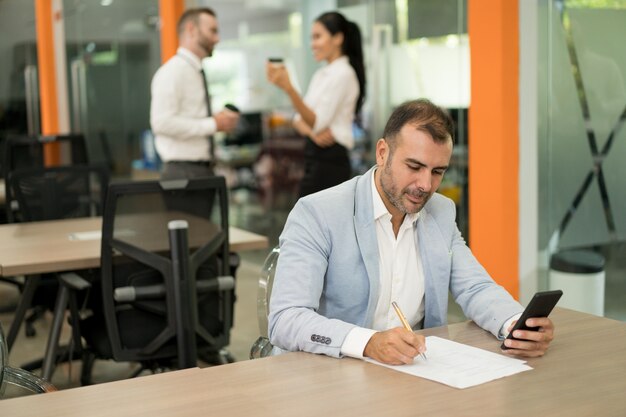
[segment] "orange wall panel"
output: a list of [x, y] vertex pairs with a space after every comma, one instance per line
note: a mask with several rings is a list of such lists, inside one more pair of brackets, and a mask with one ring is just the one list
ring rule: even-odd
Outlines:
[[161, 62], [165, 62], [176, 53], [178, 46], [178, 38], [176, 29], [176, 25], [185, 8], [185, 4], [184, 0], [159, 0], [159, 9], [161, 26], [160, 30], [161, 38]]
[[519, 234], [518, 230], [519, 152], [518, 92], [519, 66], [518, 19], [518, 0], [470, 0], [468, 4], [468, 28], [470, 43], [471, 71], [471, 103], [469, 111], [469, 216], [470, 244], [473, 252], [495, 280], [506, 288], [517, 299], [519, 295]]
[[[41, 126], [42, 134], [47, 135], [59, 134], [59, 121], [57, 99], [56, 72], [55, 63], [55, 51], [53, 27], [53, 19], [61, 19], [61, 16], [53, 16], [52, 4], [52, 0], [36, 0], [35, 4], [38, 69], [40, 104]], [[46, 165], [53, 165], [58, 164], [60, 157], [60, 152], [58, 144], [47, 144], [44, 150], [44, 160]]]

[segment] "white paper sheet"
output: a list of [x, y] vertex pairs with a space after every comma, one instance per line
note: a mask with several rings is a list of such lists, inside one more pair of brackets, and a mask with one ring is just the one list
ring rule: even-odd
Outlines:
[[481, 349], [433, 336], [427, 336], [426, 341], [427, 351], [425, 360], [419, 356], [415, 359], [413, 364], [397, 366], [386, 365], [367, 358], [366, 361], [398, 371], [438, 382], [461, 389], [477, 385], [532, 369], [525, 361], [486, 351]]
[[[101, 230], [96, 230], [92, 231], [76, 232], [68, 234], [68, 239], [71, 241], [79, 241], [96, 240], [100, 240], [102, 235]], [[132, 230], [125, 229], [115, 230], [115, 237], [132, 237], [137, 234]]]

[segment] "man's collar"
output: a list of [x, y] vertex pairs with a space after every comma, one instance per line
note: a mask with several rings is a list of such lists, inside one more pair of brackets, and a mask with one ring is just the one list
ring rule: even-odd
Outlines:
[[188, 49], [183, 47], [179, 47], [177, 50], [177, 55], [179, 55], [188, 62], [192, 65], [199, 71], [202, 69], [202, 62], [200, 58], [191, 51]]

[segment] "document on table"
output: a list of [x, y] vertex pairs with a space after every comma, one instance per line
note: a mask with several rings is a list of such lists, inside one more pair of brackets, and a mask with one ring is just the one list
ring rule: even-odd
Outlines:
[[525, 361], [486, 351], [481, 349], [433, 336], [427, 336], [426, 340], [427, 352], [426, 351], [427, 361], [420, 357], [416, 357], [413, 364], [396, 366], [383, 364], [367, 358], [366, 361], [398, 371], [438, 382], [461, 389], [477, 385], [532, 369]]
[[[76, 232], [68, 234], [68, 239], [71, 241], [79, 241], [96, 240], [100, 240], [102, 235], [101, 230], [94, 230], [92, 231]], [[125, 229], [121, 229], [114, 232], [115, 237], [132, 237], [137, 234], [132, 230]]]

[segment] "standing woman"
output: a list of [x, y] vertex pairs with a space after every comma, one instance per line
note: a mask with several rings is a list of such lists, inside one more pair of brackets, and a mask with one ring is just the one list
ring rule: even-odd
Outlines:
[[297, 112], [293, 122], [294, 128], [301, 134], [307, 137], [305, 152], [305, 172], [300, 189], [300, 197], [331, 187], [347, 180], [351, 177], [351, 167], [348, 152], [354, 145], [352, 122], [361, 109], [365, 94], [365, 75], [360, 30], [354, 22], [349, 21], [339, 12], [327, 12], [318, 17], [312, 25], [311, 44], [315, 60], [326, 61], [327, 65], [318, 70], [314, 75], [304, 98], [294, 89], [284, 66], [277, 66], [271, 63], [267, 63], [267, 77], [269, 81], [286, 92]]

